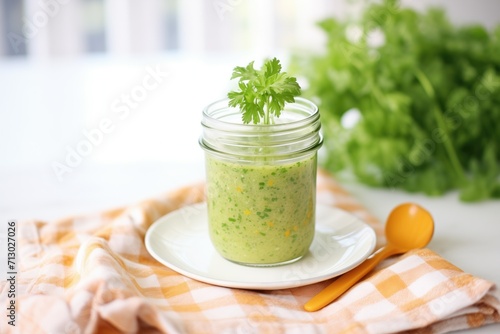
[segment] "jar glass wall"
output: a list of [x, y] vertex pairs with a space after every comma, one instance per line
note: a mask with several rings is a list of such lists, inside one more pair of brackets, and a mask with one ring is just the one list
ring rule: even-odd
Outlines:
[[205, 151], [206, 165], [208, 218], [210, 238], [217, 251], [227, 259], [241, 264], [257, 266], [270, 266], [294, 262], [306, 254], [313, 240], [315, 229], [317, 151], [322, 143], [318, 108], [311, 102], [301, 98], [296, 98], [296, 102], [288, 104], [280, 117], [275, 119], [273, 124], [266, 125], [242, 124], [239, 109], [228, 107], [227, 100], [218, 101], [204, 108], [202, 123], [203, 131], [199, 144]]

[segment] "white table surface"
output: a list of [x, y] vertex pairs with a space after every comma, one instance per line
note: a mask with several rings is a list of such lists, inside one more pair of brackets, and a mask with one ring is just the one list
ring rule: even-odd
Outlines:
[[[21, 62], [0, 63], [0, 90], [3, 94], [0, 103], [0, 219], [37, 219], [52, 220], [71, 215], [88, 213], [134, 203], [180, 186], [203, 180], [204, 172], [202, 153], [197, 144], [201, 107], [218, 97], [227, 89], [227, 77], [234, 66], [246, 63], [240, 59], [214, 57], [207, 62], [167, 56], [161, 56], [154, 59], [133, 60], [100, 59], [65, 61], [55, 64], [28, 64]], [[465, 271], [500, 285], [500, 201], [489, 201], [472, 204], [460, 203], [454, 193], [438, 198], [432, 198], [395, 191], [373, 189], [353, 183], [343, 185], [382, 222], [393, 207], [402, 202], [414, 201], [427, 208], [435, 218], [435, 236], [428, 247]], [[161, 66], [171, 72], [167, 80], [131, 113], [128, 119], [114, 118], [116, 129], [94, 152], [59, 182], [51, 166], [54, 161], [63, 161], [68, 146], [73, 147], [83, 139], [81, 130], [94, 128], [102, 118], [117, 116], [108, 110], [115, 99], [142, 83], [146, 66]], [[472, 333], [500, 333], [500, 323], [468, 331]]]

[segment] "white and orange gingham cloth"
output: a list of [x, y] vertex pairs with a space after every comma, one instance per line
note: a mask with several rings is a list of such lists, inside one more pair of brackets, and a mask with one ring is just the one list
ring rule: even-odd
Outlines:
[[[28, 221], [19, 223], [18, 248], [21, 269], [18, 276], [16, 328], [9, 326], [5, 317], [0, 322], [0, 333], [60, 334], [109, 333], [375, 333], [409, 332], [414, 333], [441, 333], [500, 322], [500, 295], [492, 283], [462, 271], [429, 249], [415, 250], [384, 264], [333, 303], [319, 311], [310, 313], [303, 310], [303, 304], [332, 281], [331, 280], [297, 288], [271, 291], [253, 291], [213, 286], [186, 277], [160, 264], [150, 256], [145, 247], [144, 236], [149, 226], [157, 219], [171, 211], [204, 199], [203, 183], [183, 188], [133, 206], [97, 214], [71, 218], [53, 222]], [[381, 226], [328, 175], [321, 171], [318, 177], [318, 201], [352, 212], [374, 227], [379, 237], [379, 246], [383, 243]], [[7, 284], [1, 281], [1, 308], [5, 310]]]

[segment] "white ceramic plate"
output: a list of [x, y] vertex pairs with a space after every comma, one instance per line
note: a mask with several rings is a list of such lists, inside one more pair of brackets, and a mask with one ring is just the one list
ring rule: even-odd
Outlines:
[[376, 239], [373, 229], [356, 217], [342, 210], [328, 206], [318, 205], [316, 212], [316, 233], [308, 254], [295, 263], [272, 267], [251, 267], [236, 264], [221, 257], [211, 244], [208, 231], [206, 203], [186, 207], [170, 213], [156, 221], [148, 230], [145, 237], [146, 248], [153, 257], [166, 266], [185, 276], [204, 282], [225, 287], [264, 290], [291, 288], [319, 282], [339, 275], [355, 267], [367, 258], [374, 250]]

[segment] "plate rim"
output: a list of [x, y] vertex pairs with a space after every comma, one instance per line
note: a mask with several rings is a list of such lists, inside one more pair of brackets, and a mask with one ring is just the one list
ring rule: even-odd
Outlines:
[[[316, 208], [321, 207], [330, 210], [336, 211], [348, 216], [354, 218], [357, 224], [362, 224], [370, 233], [370, 244], [367, 251], [359, 257], [348, 266], [330, 273], [307, 278], [303, 278], [295, 280], [264, 282], [250, 282], [252, 281], [241, 282], [224, 279], [216, 279], [206, 276], [202, 276], [180, 267], [172, 263], [164, 258], [154, 250], [152, 243], [154, 230], [167, 221], [169, 217], [179, 213], [179, 211], [191, 208], [201, 208], [206, 207], [206, 202], [199, 202], [183, 206], [164, 215], [153, 222], [148, 228], [144, 237], [144, 241], [146, 249], [151, 256], [160, 263], [170, 269], [186, 277], [202, 282], [221, 287], [232, 288], [255, 290], [276, 290], [294, 288], [312, 284], [327, 280], [341, 275], [353, 269], [363, 262], [372, 255], [375, 249], [377, 238], [374, 228], [372, 227], [359, 217], [350, 212], [328, 204], [317, 203]], [[299, 264], [301, 260], [293, 263], [279, 266], [261, 267], [242, 266], [248, 269], [262, 270], [268, 268], [289, 268], [295, 264]], [[228, 260], [224, 260], [232, 264], [239, 265]], [[213, 252], [218, 252], [214, 248]], [[313, 244], [316, 239], [314, 237]]]

